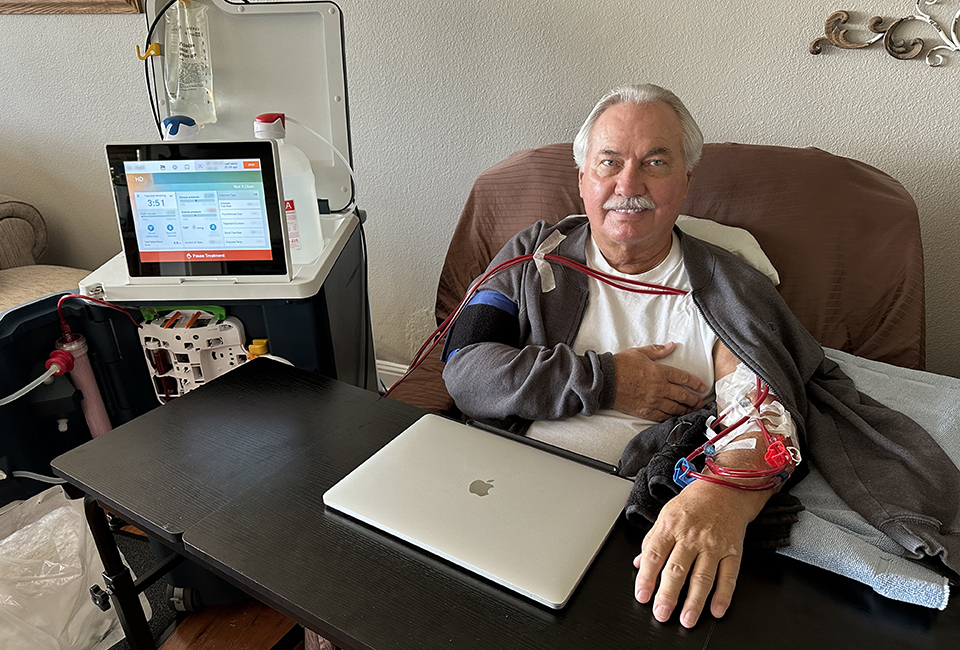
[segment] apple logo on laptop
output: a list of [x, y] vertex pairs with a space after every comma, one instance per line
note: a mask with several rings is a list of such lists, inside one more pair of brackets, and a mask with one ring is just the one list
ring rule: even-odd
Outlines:
[[495, 487], [492, 483], [494, 479], [487, 481], [479, 480], [479, 479], [472, 482], [469, 487], [468, 491], [481, 497], [488, 496], [489, 490]]

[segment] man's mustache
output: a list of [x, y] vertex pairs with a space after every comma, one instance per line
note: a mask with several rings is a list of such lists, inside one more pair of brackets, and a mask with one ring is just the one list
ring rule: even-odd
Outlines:
[[603, 205], [603, 209], [616, 211], [625, 210], [650, 210], [656, 208], [656, 204], [648, 196], [640, 195], [641, 196], [621, 197], [613, 197], [607, 200]]

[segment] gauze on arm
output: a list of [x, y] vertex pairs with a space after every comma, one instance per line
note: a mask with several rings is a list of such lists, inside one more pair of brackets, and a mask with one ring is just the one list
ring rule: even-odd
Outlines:
[[[756, 437], [737, 439], [746, 434], [760, 432], [760, 427], [756, 420], [758, 415], [763, 421], [768, 432], [774, 436], [780, 434], [789, 440], [789, 444], [795, 447], [793, 433], [795, 429], [790, 415], [779, 401], [761, 404], [758, 411], [753, 405], [756, 398], [757, 376], [745, 365], [740, 362], [734, 372], [723, 377], [717, 381], [715, 387], [719, 416], [717, 418], [728, 425], [736, 422], [746, 415], [749, 419], [745, 423], [714, 444], [716, 451], [740, 449], [753, 449], [756, 445]], [[713, 435], [708, 428], [707, 437]]]

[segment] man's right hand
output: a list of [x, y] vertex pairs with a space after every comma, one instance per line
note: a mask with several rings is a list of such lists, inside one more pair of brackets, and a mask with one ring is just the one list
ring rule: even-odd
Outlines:
[[653, 421], [664, 421], [674, 416], [682, 415], [703, 407], [704, 403], [696, 392], [704, 393], [708, 389], [700, 379], [690, 373], [668, 365], [654, 363], [674, 352], [675, 344], [671, 342], [664, 345], [655, 344], [626, 350], [615, 354], [616, 383], [613, 409], [631, 415]]

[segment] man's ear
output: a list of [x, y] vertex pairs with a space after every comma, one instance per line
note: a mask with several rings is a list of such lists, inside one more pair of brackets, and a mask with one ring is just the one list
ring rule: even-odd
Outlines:
[[582, 169], [581, 168], [578, 172], [578, 187], [579, 193], [582, 199], [582, 184], [584, 173]]

